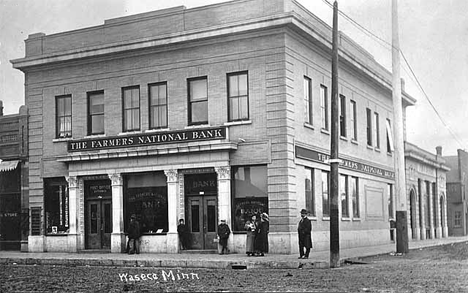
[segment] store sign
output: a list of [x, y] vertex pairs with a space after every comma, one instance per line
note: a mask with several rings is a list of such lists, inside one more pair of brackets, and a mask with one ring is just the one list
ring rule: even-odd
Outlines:
[[68, 142], [68, 150], [69, 152], [118, 148], [144, 146], [162, 144], [184, 142], [201, 141], [205, 140], [226, 139], [226, 127], [220, 127], [218, 128], [214, 128], [192, 129], [191, 130], [159, 132], [148, 134], [144, 134], [124, 136], [99, 138], [93, 139], [74, 140]]
[[[380, 168], [365, 164], [345, 159], [341, 159], [340, 166], [342, 168], [377, 176], [390, 179], [394, 179], [395, 173], [392, 171], [385, 170]], [[295, 148], [296, 157], [304, 159], [318, 162], [323, 163], [330, 159], [330, 155], [297, 146]]]

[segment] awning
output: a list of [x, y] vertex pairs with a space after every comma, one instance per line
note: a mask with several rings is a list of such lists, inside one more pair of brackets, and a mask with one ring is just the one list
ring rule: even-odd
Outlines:
[[19, 160], [5, 161], [1, 161], [0, 159], [0, 172], [6, 171], [10, 171], [16, 169], [19, 162]]

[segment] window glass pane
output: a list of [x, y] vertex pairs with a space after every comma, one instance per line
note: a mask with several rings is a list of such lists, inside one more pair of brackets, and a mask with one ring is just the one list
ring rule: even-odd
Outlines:
[[203, 122], [207, 122], [208, 120], [208, 105], [207, 101], [202, 102], [192, 103], [192, 108], [191, 115], [192, 113], [191, 121], [192, 123]]
[[247, 78], [247, 74], [242, 74], [238, 76], [238, 82], [239, 86], [238, 87], [239, 91], [238, 95], [239, 95], [243, 96], [248, 94]]
[[250, 166], [232, 167], [232, 177], [233, 214], [235, 215], [232, 229], [235, 231], [244, 231], [244, 225], [247, 219], [251, 219], [253, 215], [258, 215], [263, 212], [268, 213], [267, 174], [267, 167], [263, 165], [261, 166]]
[[350, 190], [352, 198], [353, 212], [353, 216], [354, 218], [358, 218], [360, 217], [359, 208], [359, 204], [358, 185], [358, 178], [354, 177], [351, 177], [350, 188]]
[[205, 79], [202, 79], [198, 80], [194, 80], [190, 81], [190, 101], [206, 100], [208, 96], [207, 93], [207, 80]]
[[90, 113], [93, 114], [103, 113], [104, 111], [104, 96], [99, 94], [100, 95], [94, 95], [90, 97]]
[[347, 179], [348, 179], [346, 175], [340, 175], [340, 180], [339, 185], [341, 201], [342, 217], [349, 217], [348, 198], [348, 188]]
[[105, 220], [104, 225], [105, 225], [104, 230], [105, 233], [111, 233], [112, 231], [111, 211], [111, 205], [110, 203], [106, 203], [104, 206], [104, 216]]
[[191, 222], [192, 232], [200, 232], [200, 224], [199, 220], [200, 214], [200, 210], [198, 201], [192, 201], [191, 204]]
[[230, 76], [229, 77], [229, 97], [234, 97], [239, 95], [239, 80], [238, 75], [232, 75]]
[[215, 201], [211, 201], [211, 200], [207, 202], [207, 231], [210, 232], [215, 232], [216, 230], [216, 205]]
[[64, 233], [68, 232], [69, 225], [68, 206], [68, 192], [67, 183], [64, 178], [55, 178], [53, 179], [45, 179], [44, 182], [45, 195], [44, 193], [45, 201], [45, 211], [46, 233]]
[[64, 115], [71, 115], [71, 97], [68, 97], [64, 99]]
[[323, 216], [325, 217], [329, 217], [330, 213], [329, 200], [329, 192], [328, 194], [329, 186], [329, 173], [326, 171], [322, 171], [322, 202]]
[[90, 207], [90, 223], [91, 227], [90, 228], [92, 234], [96, 234], [97, 232], [98, 221], [97, 212], [97, 204], [91, 204]]
[[104, 116], [102, 115], [98, 115], [96, 116], [92, 116], [91, 120], [92, 128], [92, 134], [95, 134], [104, 133]]
[[313, 189], [313, 183], [314, 185], [313, 176], [313, 170], [306, 167], [305, 172], [305, 192], [306, 204], [306, 208], [312, 216], [315, 216], [315, 197]]

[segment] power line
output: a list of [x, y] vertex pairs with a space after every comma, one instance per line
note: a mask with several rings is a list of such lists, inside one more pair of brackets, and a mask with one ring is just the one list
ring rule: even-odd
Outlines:
[[[410, 76], [416, 83], [420, 89], [434, 111], [442, 123], [449, 132], [461, 147], [463, 148], [463, 144], [456, 134], [452, 131], [448, 124], [444, 121], [422, 86], [408, 61], [403, 53], [403, 52], [400, 48], [399, 50], [405, 62], [411, 73]], [[365, 33], [369, 36], [372, 37], [390, 48], [385, 48], [390, 50], [394, 46], [377, 35], [376, 35], [366, 28], [357, 22], [340, 10], [338, 10], [339, 14], [341, 15], [352, 24]], [[333, 8], [333, 5], [327, 0], [323, 0], [324, 3]]]

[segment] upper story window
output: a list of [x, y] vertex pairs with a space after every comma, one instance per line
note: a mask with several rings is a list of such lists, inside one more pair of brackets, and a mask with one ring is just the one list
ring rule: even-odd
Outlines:
[[304, 76], [304, 103], [305, 119], [306, 123], [313, 125], [313, 120], [312, 99], [312, 80], [308, 77]]
[[388, 210], [390, 220], [395, 218], [394, 211], [394, 195], [393, 184], [387, 184], [388, 202]]
[[[248, 74], [245, 72], [242, 73], [233, 73], [227, 75], [228, 87], [228, 116], [229, 114], [228, 120], [231, 121], [249, 120], [249, 107], [248, 84]], [[207, 100], [207, 93], [206, 98]]]
[[72, 124], [71, 95], [56, 97], [56, 138], [64, 138], [72, 136]]
[[167, 110], [168, 112], [167, 103], [167, 83], [160, 83], [156, 84], [149, 85], [149, 97], [150, 119], [150, 129], [166, 128], [168, 125], [168, 117]]
[[379, 114], [375, 112], [374, 115], [374, 124], [373, 122], [374, 130], [374, 135], [375, 141], [374, 145], [376, 148], [380, 148], [380, 141], [379, 120]]
[[368, 146], [372, 146], [373, 145], [372, 136], [372, 111], [368, 108], [366, 108], [366, 126], [367, 140], [367, 144]]
[[350, 123], [352, 128], [352, 132], [351, 135], [353, 140], [357, 141], [357, 110], [356, 101], [352, 100], [350, 100], [350, 115], [351, 115], [350, 119]]
[[386, 125], [387, 149], [387, 153], [391, 153], [394, 149], [393, 142], [393, 136], [392, 131], [390, 118], [386, 120]]
[[100, 91], [102, 92], [88, 93], [88, 135], [104, 134], [104, 92]]
[[322, 129], [327, 130], [329, 130], [328, 108], [328, 100], [327, 87], [323, 85], [320, 86], [320, 87], [321, 115], [321, 119]]
[[123, 132], [132, 131], [136, 131], [140, 130], [140, 90], [138, 86], [134, 87], [122, 88], [123, 106]]
[[207, 124], [208, 122], [208, 92], [207, 77], [198, 77], [200, 78], [188, 79], [188, 100], [189, 104], [188, 111], [189, 120], [188, 125]]
[[347, 131], [346, 126], [347, 128], [346, 121], [346, 98], [344, 95], [340, 95], [339, 97], [340, 105], [340, 136], [342, 137], [346, 137], [347, 135]]

